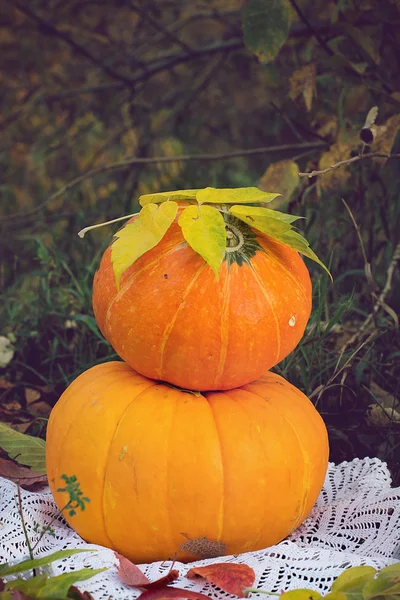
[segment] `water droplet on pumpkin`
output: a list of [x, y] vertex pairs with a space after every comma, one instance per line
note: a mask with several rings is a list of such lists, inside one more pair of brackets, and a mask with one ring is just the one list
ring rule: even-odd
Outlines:
[[294, 315], [290, 318], [289, 322], [289, 326], [291, 326], [291, 327], [295, 326], [296, 322], [296, 316]]

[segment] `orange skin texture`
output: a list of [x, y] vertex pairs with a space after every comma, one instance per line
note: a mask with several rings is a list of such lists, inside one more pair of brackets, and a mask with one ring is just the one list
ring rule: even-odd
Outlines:
[[312, 304], [312, 292], [310, 276], [302, 259], [297, 252], [262, 234], [257, 234], [257, 241], [266, 252], [259, 251], [251, 259], [251, 265], [222, 262], [218, 280], [210, 267], [184, 240], [180, 227], [175, 221], [158, 245], [138, 259], [121, 277], [120, 291], [117, 291], [111, 259], [111, 245], [104, 254], [93, 283], [93, 308], [99, 328], [121, 358], [142, 375], [193, 390], [221, 390], [235, 388], [255, 380], [289, 354], [301, 339], [310, 315]]
[[77, 476], [83, 495], [91, 498], [85, 509], [73, 517], [63, 514], [71, 525], [86, 541], [110, 547], [137, 563], [176, 558], [183, 561], [194, 560], [198, 557], [181, 548], [186, 541], [205, 538], [224, 547], [227, 555], [262, 549], [277, 543], [300, 525], [309, 514], [323, 485], [328, 463], [328, 438], [322, 418], [305, 395], [277, 374], [268, 372], [257, 381], [238, 389], [196, 395], [143, 377], [121, 362], [110, 362], [93, 367], [78, 377], [65, 391], [51, 413], [47, 431], [47, 471], [50, 488], [59, 507], [63, 507], [68, 499], [65, 493], [55, 491], [64, 485], [60, 475]]

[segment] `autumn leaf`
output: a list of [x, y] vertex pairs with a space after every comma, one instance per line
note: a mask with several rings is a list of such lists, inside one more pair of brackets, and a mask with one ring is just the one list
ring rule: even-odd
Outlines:
[[185, 576], [190, 579], [201, 577], [214, 584], [228, 593], [243, 597], [245, 588], [250, 587], [254, 584], [255, 578], [254, 570], [245, 564], [227, 563], [215, 563], [207, 566], [191, 568]]
[[282, 243], [306, 256], [323, 267], [331, 278], [331, 275], [329, 271], [310, 247], [308, 241], [299, 233], [292, 228], [291, 223], [299, 218], [292, 215], [288, 215], [260, 207], [250, 207], [234, 206], [229, 210], [232, 214], [249, 225], [253, 228], [273, 238]]
[[210, 266], [218, 278], [218, 272], [224, 258], [226, 249], [226, 238], [225, 223], [221, 213], [215, 208], [205, 205], [199, 205], [197, 206], [189, 206], [185, 208], [179, 218], [178, 222], [182, 230], [184, 238], [194, 251], [201, 255]]
[[7, 452], [11, 459], [25, 466], [30, 466], [37, 474], [46, 474], [45, 453], [45, 441], [35, 437], [20, 433], [0, 422], [0, 448]]
[[118, 576], [122, 583], [130, 586], [137, 587], [141, 587], [145, 584], [149, 583], [150, 581], [147, 577], [135, 564], [125, 557], [115, 551], [115, 555], [119, 561], [118, 572]]
[[296, 70], [289, 79], [290, 91], [289, 96], [292, 100], [296, 100], [300, 95], [303, 97], [305, 105], [308, 111], [311, 111], [313, 98], [315, 98], [317, 93], [316, 84], [316, 63], [309, 63]]
[[178, 211], [178, 203], [169, 201], [159, 206], [152, 204], [146, 204], [134, 222], [128, 224], [114, 235], [117, 239], [113, 242], [111, 256], [117, 289], [119, 289], [120, 279], [125, 270], [133, 264], [138, 258], [158, 244], [168, 230], [175, 218]]
[[205, 595], [200, 593], [171, 586], [166, 587], [157, 588], [144, 591], [138, 598], [137, 600], [164, 600], [172, 598], [174, 599], [193, 600], [209, 600], [209, 597]]
[[261, 63], [267, 63], [273, 60], [285, 42], [289, 34], [291, 15], [291, 8], [288, 0], [270, 0], [266, 3], [265, 0], [250, 0], [243, 11], [243, 24], [244, 42], [247, 48], [257, 56]]
[[282, 160], [275, 163], [270, 164], [261, 179], [259, 186], [261, 190], [275, 190], [281, 194], [281, 197], [276, 198], [273, 202], [271, 208], [275, 209], [287, 203], [287, 202], [299, 183], [299, 174], [300, 169], [297, 163], [291, 160]]
[[[396, 138], [398, 132], [400, 128], [400, 114], [396, 114], [391, 117], [382, 125], [380, 125], [376, 134], [375, 140], [371, 146], [373, 151], [381, 153], [390, 154]], [[375, 160], [381, 160], [380, 158]]]
[[12, 461], [0, 457], [0, 476], [10, 480], [28, 489], [37, 489], [46, 485], [47, 483], [47, 475], [36, 473], [30, 469], [19, 465]]
[[236, 188], [216, 188], [208, 187], [198, 191], [196, 198], [199, 203], [226, 204], [241, 204], [264, 203], [268, 203], [270, 202], [280, 195], [279, 192], [266, 192], [256, 187]]
[[183, 200], [196, 200], [196, 194], [201, 190], [197, 189], [193, 189], [189, 190], [182, 190], [163, 192], [154, 193], [141, 195], [139, 198], [139, 204], [143, 207], [150, 203], [161, 203], [166, 202], [172, 200], [176, 201]]
[[[342, 189], [351, 177], [351, 174], [345, 166], [331, 170], [317, 178], [317, 189], [319, 193]], [[341, 161], [349, 159], [351, 156], [351, 144], [338, 143], [331, 146], [327, 152], [322, 153], [319, 162], [318, 169], [323, 170]]]
[[360, 598], [362, 598], [362, 592], [364, 585], [375, 577], [376, 569], [371, 566], [358, 566], [345, 570], [333, 583], [331, 587], [331, 592], [343, 592], [347, 594], [351, 593], [354, 594], [360, 594]]
[[318, 600], [322, 598], [321, 594], [319, 592], [307, 589], [299, 589], [295, 590], [291, 590], [280, 595], [280, 600]]
[[118, 576], [123, 583], [132, 587], [142, 588], [147, 590], [151, 589], [164, 587], [176, 580], [179, 576], [179, 572], [175, 569], [171, 569], [166, 575], [154, 581], [150, 581], [144, 573], [133, 563], [128, 559], [115, 551], [115, 555], [119, 561]]

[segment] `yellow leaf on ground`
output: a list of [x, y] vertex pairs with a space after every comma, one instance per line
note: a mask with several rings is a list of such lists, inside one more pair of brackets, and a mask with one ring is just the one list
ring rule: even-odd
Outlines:
[[311, 111], [313, 98], [315, 98], [317, 93], [316, 86], [316, 63], [310, 63], [303, 66], [294, 72], [290, 78], [289, 85], [290, 83], [290, 91], [289, 96], [292, 100], [296, 100], [302, 94], [307, 110]]

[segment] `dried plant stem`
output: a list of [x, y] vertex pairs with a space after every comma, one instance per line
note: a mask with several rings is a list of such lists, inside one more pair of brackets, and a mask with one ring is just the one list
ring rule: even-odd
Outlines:
[[342, 166], [348, 165], [367, 158], [384, 158], [388, 159], [395, 158], [400, 158], [400, 153], [396, 153], [392, 154], [372, 152], [365, 154], [359, 154], [349, 159], [344, 160], [330, 166], [325, 169], [321, 170], [314, 170], [310, 172], [300, 172], [297, 174], [301, 177], [312, 177], [322, 175], [327, 173]]
[[[337, 371], [339, 365], [342, 357], [347, 348], [359, 340], [368, 328], [377, 313], [381, 307], [384, 307], [389, 313], [395, 321], [395, 327], [399, 326], [398, 318], [396, 314], [393, 310], [386, 306], [386, 299], [391, 289], [392, 281], [397, 264], [400, 260], [400, 241], [396, 247], [387, 271], [385, 286], [376, 301], [371, 312], [364, 321], [353, 336], [345, 343], [341, 349], [335, 371], [337, 375], [347, 364], [347, 361], [340, 371]], [[371, 335], [375, 335], [376, 331], [374, 331]]]
[[21, 488], [19, 484], [18, 485], [17, 489], [18, 497], [18, 511], [21, 517], [22, 525], [24, 533], [24, 534], [27, 544], [30, 557], [33, 560], [34, 557], [32, 548], [29, 537], [27, 531], [23, 512], [22, 503]]

